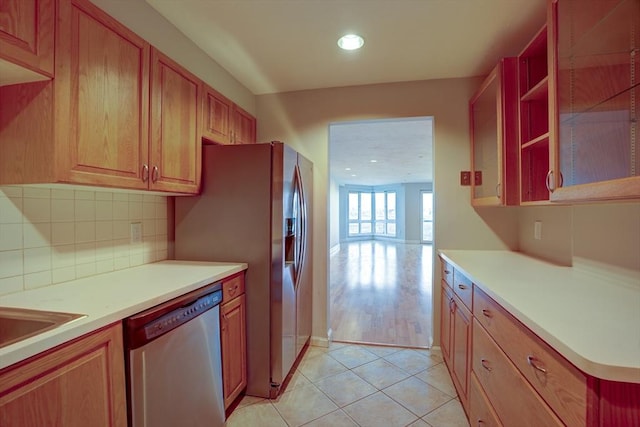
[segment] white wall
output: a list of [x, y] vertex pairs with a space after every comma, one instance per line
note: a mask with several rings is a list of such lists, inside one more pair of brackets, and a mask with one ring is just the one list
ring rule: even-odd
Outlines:
[[[320, 339], [326, 338], [328, 327], [328, 254], [329, 232], [327, 228], [329, 187], [328, 166], [328, 131], [330, 123], [371, 119], [434, 116], [434, 188], [436, 196], [435, 248], [454, 248], [517, 249], [517, 215], [506, 216], [498, 210], [480, 215], [469, 205], [469, 188], [459, 186], [459, 171], [469, 169], [468, 100], [482, 80], [477, 78], [423, 81], [303, 91], [257, 96], [258, 140], [283, 140], [314, 162], [314, 283], [313, 336]], [[434, 301], [440, 302], [440, 286], [434, 286]], [[500, 233], [491, 230], [490, 223], [500, 223]], [[439, 319], [439, 304], [434, 304], [435, 319]], [[440, 284], [440, 271], [436, 268], [435, 284]], [[434, 323], [434, 332], [438, 341], [439, 323]]]

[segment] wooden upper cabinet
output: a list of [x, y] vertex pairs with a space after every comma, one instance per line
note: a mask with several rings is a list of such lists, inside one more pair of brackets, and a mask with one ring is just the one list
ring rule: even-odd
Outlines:
[[211, 142], [222, 144], [230, 144], [232, 139], [233, 123], [232, 117], [233, 103], [218, 92], [208, 86], [205, 86], [204, 116], [203, 125], [203, 138]]
[[549, 200], [549, 191], [553, 188], [552, 183], [553, 176], [550, 165], [550, 153], [554, 150], [550, 147], [549, 116], [549, 103], [548, 52], [548, 28], [545, 24], [518, 56], [518, 85], [520, 136], [520, 204], [546, 204]]
[[256, 142], [256, 119], [247, 112], [238, 106], [234, 104], [233, 115], [233, 144], [251, 144]]
[[[147, 163], [148, 144], [149, 72], [149, 44], [86, 0], [60, 1], [60, 20], [67, 25], [60, 25], [56, 75], [56, 133], [61, 153], [68, 154], [59, 158], [60, 164], [66, 164], [66, 176], [62, 176], [60, 180], [68, 182], [142, 189], [147, 188], [147, 183], [143, 181], [143, 164]], [[57, 126], [58, 123], [69, 123], [69, 126]]]
[[472, 204], [476, 206], [489, 205], [515, 205], [519, 204], [518, 183], [518, 171], [517, 94], [516, 74], [517, 66], [517, 58], [503, 58], [487, 77], [469, 102], [471, 128], [472, 176]]
[[256, 142], [256, 119], [250, 114], [215, 90], [205, 85], [204, 119], [203, 128], [203, 138], [207, 141], [219, 144], [248, 144]]
[[638, 124], [640, 93], [640, 2], [636, 0], [605, 0], [584, 2], [577, 0], [549, 0], [549, 18], [553, 44], [550, 72], [553, 77], [553, 105], [555, 109], [551, 119], [556, 159], [553, 164], [555, 188], [551, 196], [552, 201], [631, 199], [640, 199], [640, 154]]
[[152, 48], [152, 65], [150, 139], [149, 188], [154, 190], [193, 193], [197, 193], [200, 180], [201, 156], [201, 125], [200, 120], [203, 85], [199, 79], [155, 48]]
[[51, 79], [54, 73], [54, 43], [55, 21], [55, 0], [1, 0], [0, 5], [0, 86], [21, 83]]

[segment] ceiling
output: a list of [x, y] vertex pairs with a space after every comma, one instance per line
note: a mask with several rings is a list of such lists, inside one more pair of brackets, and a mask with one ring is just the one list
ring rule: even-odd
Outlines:
[[[332, 87], [486, 75], [501, 57], [517, 55], [545, 21], [546, 0], [145, 0], [255, 95]], [[395, 122], [361, 123], [332, 127], [330, 164], [332, 173], [366, 158], [394, 160], [401, 162], [390, 166], [385, 173], [381, 164], [371, 164], [356, 175], [372, 185], [379, 181], [407, 182], [409, 175], [431, 181], [431, 145], [423, 139], [425, 131], [409, 119], [398, 126]], [[356, 31], [365, 38], [365, 46], [358, 51], [341, 51], [336, 44], [339, 36]], [[347, 182], [355, 178], [350, 175], [338, 178]], [[385, 124], [394, 128], [393, 132], [381, 129]], [[363, 156], [364, 147], [375, 151]], [[366, 170], [375, 171], [374, 175], [367, 175]]]
[[402, 183], [423, 182], [432, 182], [432, 174], [433, 154], [432, 150], [433, 122], [430, 117], [404, 119], [374, 120], [331, 124], [329, 134], [329, 160], [331, 177], [340, 184], [367, 185], [371, 186]]

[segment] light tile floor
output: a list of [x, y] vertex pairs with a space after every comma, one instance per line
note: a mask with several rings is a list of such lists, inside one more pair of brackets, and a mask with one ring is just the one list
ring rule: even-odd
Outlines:
[[330, 427], [429, 427], [446, 427], [469, 426], [440, 353], [432, 350], [334, 343], [329, 348], [313, 347], [308, 348], [284, 393], [274, 400], [245, 396], [227, 420], [226, 427], [293, 427], [297, 426]]

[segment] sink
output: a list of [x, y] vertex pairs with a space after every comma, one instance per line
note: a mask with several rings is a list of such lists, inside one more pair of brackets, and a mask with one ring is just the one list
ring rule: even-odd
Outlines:
[[81, 314], [36, 310], [18, 308], [0, 307], [0, 348], [41, 333], [86, 316]]

